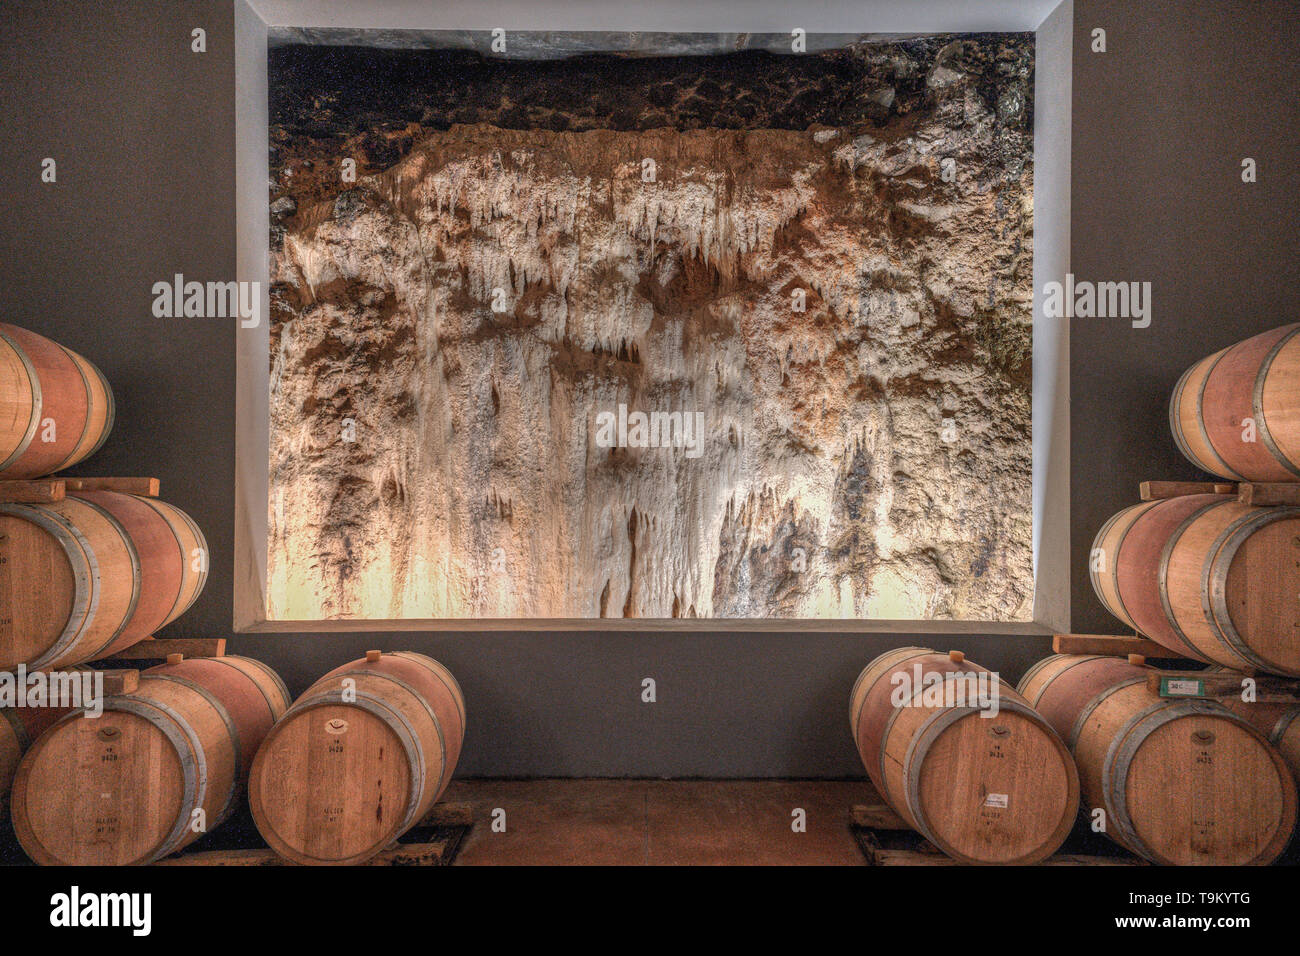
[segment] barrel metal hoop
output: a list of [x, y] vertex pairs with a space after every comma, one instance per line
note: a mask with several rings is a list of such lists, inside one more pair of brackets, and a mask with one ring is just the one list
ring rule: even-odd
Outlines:
[[1252, 390], [1252, 410], [1259, 437], [1276, 462], [1293, 475], [1300, 476], [1300, 469], [1285, 456], [1276, 445], [1269, 430], [1263, 405], [1263, 392], [1268, 372], [1275, 358], [1286, 344], [1300, 332], [1300, 325], [1287, 333], [1272, 347], [1258, 370]]
[[1197, 365], [1192, 365], [1179, 378], [1172, 393], [1168, 411], [1169, 415], [1170, 429], [1179, 450], [1187, 460], [1198, 466], [1202, 464], [1192, 452], [1184, 437], [1181, 422], [1178, 416], [1181, 406], [1182, 396], [1187, 382]]
[[169, 681], [185, 687], [200, 695], [211, 704], [226, 727], [228, 736], [232, 743], [233, 765], [232, 780], [225, 802], [213, 821], [209, 825], [214, 827], [226, 818], [233, 811], [239, 788], [240, 772], [242, 765], [242, 748], [237, 728], [230, 714], [218, 698], [202, 685], [183, 677], [155, 672], [147, 674], [148, 679]]
[[51, 472], [57, 472], [74, 464], [79, 460], [76, 455], [91, 425], [94, 402], [93, 390], [84, 370], [71, 351], [58, 343], [54, 343], [66, 356], [76, 369], [82, 381], [85, 390], [86, 408], [86, 415], [81, 434], [73, 445], [68, 454], [58, 465], [51, 469]]
[[[459, 683], [449, 669], [432, 659], [414, 652], [397, 651], [392, 653], [392, 656], [411, 661], [428, 670], [441, 683], [450, 691], [460, 719], [462, 730], [467, 726], [467, 715], [463, 705], [464, 695]], [[433, 668], [422, 662], [426, 660], [438, 666]]]
[[[855, 743], [857, 738], [858, 730], [857, 722], [860, 715], [855, 715], [852, 711], [853, 702], [864, 680], [875, 664], [880, 660], [891, 655], [909, 651], [918, 651], [922, 654], [901, 657], [897, 663], [901, 663], [915, 656], [922, 656], [926, 653], [932, 653], [932, 649], [916, 647], [905, 647], [892, 650], [879, 655], [865, 666], [859, 674], [850, 693], [850, 727]], [[883, 673], [876, 675], [875, 680], [879, 679]]]
[[[267, 704], [269, 714], [273, 723], [277, 718], [275, 704], [262, 686], [242, 669], [236, 665], [227, 657], [213, 657], [203, 659], [229, 668], [245, 677], [257, 690]], [[285, 708], [291, 705], [292, 701], [282, 680], [273, 670], [261, 662], [250, 658], [239, 658], [248, 661], [260, 668], [265, 674], [273, 678], [278, 688], [281, 692]]]
[[32, 414], [26, 430], [14, 451], [0, 463], [0, 473], [15, 464], [28, 450], [36, 434], [43, 412], [43, 397], [39, 377], [29, 357], [17, 342], [0, 329], [0, 340], [9, 345], [23, 366], [29, 381], [32, 400]]
[[1050, 664], [1060, 659], [1072, 656], [1064, 654], [1053, 654], [1035, 663], [1022, 677], [1016, 688], [1017, 693], [1025, 697], [1030, 706], [1036, 708], [1044, 693], [1054, 681], [1073, 667], [1091, 660], [1101, 659], [1101, 655], [1087, 655], [1081, 656], [1067, 664], [1051, 681], [1040, 688], [1033, 700], [1028, 699], [1025, 689], [1036, 674]]
[[403, 715], [382, 698], [357, 690], [353, 700], [344, 701], [342, 690], [317, 692], [295, 703], [285, 716], [326, 704], [337, 704], [360, 709], [378, 718], [393, 730], [406, 753], [411, 770], [410, 791], [408, 798], [408, 811], [397, 833], [403, 833], [414, 824], [420, 801], [420, 795], [426, 774], [424, 754], [417, 733]]
[[[1230, 524], [1217, 538], [1207, 556], [1202, 575], [1202, 602], [1207, 621], [1228, 647], [1253, 666], [1267, 672], [1277, 671], [1277, 665], [1265, 660], [1246, 644], [1237, 631], [1227, 607], [1226, 590], [1227, 573], [1238, 549], [1258, 529], [1275, 521], [1300, 516], [1300, 508], [1292, 507], [1267, 508], [1257, 513], [1245, 515]], [[1226, 560], [1219, 561], [1221, 554]]]
[[[1148, 507], [1146, 508], [1130, 522], [1113, 546], [1114, 556], [1110, 564], [1110, 574], [1115, 597], [1128, 623], [1137, 629], [1136, 620], [1125, 605], [1118, 576], [1118, 560], [1125, 540], [1137, 522], [1158, 504], [1158, 502], [1150, 502]], [[1118, 518], [1120, 513], [1112, 517], [1112, 521]]]
[[1206, 659], [1205, 652], [1196, 647], [1187, 636], [1178, 622], [1173, 608], [1169, 599], [1167, 585], [1168, 566], [1174, 549], [1184, 533], [1196, 520], [1209, 511], [1220, 506], [1224, 501], [1214, 501], [1199, 508], [1185, 519], [1175, 530], [1166, 541], [1160, 556], [1157, 575], [1157, 589], [1167, 621], [1183, 647], [1194, 659]]
[[[131, 713], [144, 719], [161, 731], [175, 749], [181, 764], [187, 797], [170, 832], [146, 862], [153, 862], [164, 857], [178, 847], [191, 823], [194, 811], [202, 807], [206, 801], [208, 778], [205, 751], [197, 734], [187, 721], [173, 709], [158, 701], [132, 696], [109, 698], [103, 709]], [[168, 721], [159, 720], [151, 710], [164, 715]], [[192, 753], [187, 755], [186, 744]]]
[[1213, 356], [1210, 365], [1202, 379], [1197, 392], [1195, 410], [1195, 418], [1198, 430], [1209, 453], [1213, 456], [1214, 460], [1224, 471], [1218, 473], [1239, 481], [1245, 481], [1245, 478], [1227, 465], [1213, 444], [1205, 427], [1203, 404], [1204, 391], [1213, 372], [1222, 358], [1226, 355], [1231, 347]]
[[1300, 707], [1294, 707], [1284, 713], [1277, 721], [1274, 725], [1269, 734], [1269, 741], [1274, 744], [1279, 744], [1292, 725], [1300, 715]]
[[[75, 525], [54, 511], [17, 504], [0, 504], [0, 514], [9, 514], [31, 522], [51, 534], [63, 547], [72, 569], [74, 581], [74, 596], [68, 622], [60, 635], [47, 650], [26, 666], [33, 670], [42, 669], [56, 662], [69, 647], [75, 644], [84, 626], [93, 620], [98, 608], [101, 579], [97, 559], [89, 542]], [[74, 560], [74, 551], [69, 548], [70, 543], [77, 545], [85, 561]]]
[[95, 503], [74, 494], [73, 497], [81, 504], [99, 513], [116, 531], [123, 542], [132, 566], [132, 594], [121, 624], [106, 641], [85, 659], [91, 660], [111, 646], [131, 622], [137, 608], [140, 596], [143, 577], [140, 557], [133, 541], [123, 525], [108, 511]]
[[1121, 690], [1136, 684], [1145, 684], [1146, 677], [1132, 677], [1112, 685], [1099, 692], [1084, 705], [1071, 728], [1066, 742], [1072, 755], [1075, 751], [1078, 740], [1087, 721], [1095, 710], [1108, 698], [1113, 694]]
[[20, 753], [24, 752], [31, 745], [32, 741], [25, 726], [13, 712], [11, 708], [0, 708], [0, 716], [11, 728], [17, 740]]
[[142, 496], [130, 496], [146, 505], [163, 520], [177, 546], [182, 569], [181, 579], [176, 596], [165, 620], [169, 622], [180, 616], [186, 609], [179, 606], [184, 590], [185, 572], [185, 567], [189, 559], [185, 552], [184, 545], [165, 513], [153, 505], [149, 498]]
[[105, 423], [101, 434], [96, 443], [83, 458], [89, 458], [98, 452], [106, 442], [115, 424], [116, 416], [116, 401], [110, 384], [99, 368], [88, 359], [82, 356], [83, 361], [98, 375], [105, 390], [107, 407]]

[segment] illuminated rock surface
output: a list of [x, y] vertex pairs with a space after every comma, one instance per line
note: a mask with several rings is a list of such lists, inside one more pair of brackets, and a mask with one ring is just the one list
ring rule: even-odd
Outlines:
[[[382, 170], [363, 160], [357, 183], [335, 184], [338, 157], [369, 135], [339, 121], [345, 151], [282, 121], [274, 161], [278, 202], [273, 279], [270, 614], [274, 618], [702, 616], [1028, 619], [1032, 600], [1029, 377], [1032, 252], [1032, 170], [1027, 42], [990, 39], [871, 48], [846, 84], [856, 106], [802, 129], [693, 128], [667, 100], [663, 128], [506, 129], [475, 113], [467, 124], [409, 123]], [[628, 411], [702, 413], [703, 439], [697, 458], [682, 448], [599, 447], [598, 415]]]

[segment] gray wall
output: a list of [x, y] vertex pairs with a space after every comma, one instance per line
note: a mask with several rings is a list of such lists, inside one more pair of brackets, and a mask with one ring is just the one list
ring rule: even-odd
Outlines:
[[[229, 2], [88, 4], [43, 2], [7, 3], [0, 41], [0, 166], [7, 174], [0, 200], [0, 317], [44, 333], [93, 358], [112, 380], [119, 400], [119, 424], [107, 447], [80, 474], [157, 474], [168, 498], [188, 510], [205, 529], [214, 555], [210, 583], [195, 609], [165, 632], [169, 636], [229, 636], [231, 623], [235, 385], [233, 322], [152, 318], [150, 285], [178, 271], [201, 281], [235, 276], [232, 12]], [[1120, 320], [1075, 320], [1072, 333], [1074, 629], [1115, 631], [1086, 584], [1085, 557], [1094, 531], [1110, 513], [1135, 499], [1138, 480], [1194, 476], [1168, 438], [1163, 409], [1172, 381], [1195, 358], [1243, 336], [1297, 317], [1300, 298], [1295, 236], [1299, 200], [1291, 173], [1300, 123], [1293, 78], [1300, 67], [1296, 4], [1210, 3], [1187, 5], [1075, 0], [1073, 262], [1079, 279], [1148, 279], [1156, 284], [1152, 328], [1136, 331]], [[325, 670], [374, 646], [419, 650], [442, 659], [460, 678], [470, 706], [470, 728], [460, 772], [467, 775], [832, 776], [861, 774], [846, 728], [847, 695], [859, 668], [877, 652], [903, 643], [953, 644], [1011, 679], [1049, 649], [1046, 638], [814, 634], [608, 634], [588, 633], [243, 635], [231, 639], [231, 651], [258, 656], [278, 668], [295, 693]], [[1244, 154], [1259, 161], [1260, 183], [1244, 187], [1237, 171]], [[1108, 29], [1109, 53], [1088, 53], [1088, 32], [1094, 24]], [[46, 155], [59, 160], [58, 186], [39, 183], [39, 162]], [[189, 53], [189, 31], [199, 25], [208, 31], [208, 54]], [[658, 681], [659, 703], [639, 703], [640, 680], [649, 675]]]

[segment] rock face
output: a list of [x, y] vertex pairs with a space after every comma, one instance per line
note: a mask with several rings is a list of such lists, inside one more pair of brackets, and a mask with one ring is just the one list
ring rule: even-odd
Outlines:
[[[299, 174], [296, 189], [280, 190], [274, 250], [271, 387], [270, 618], [277, 619], [444, 617], [858, 617], [1027, 620], [1032, 606], [1029, 383], [1032, 252], [1032, 165], [1026, 121], [1032, 107], [1022, 47], [994, 38], [949, 40], [909, 59], [907, 84], [875, 71], [862, 86], [862, 121], [795, 129], [652, 128], [510, 129], [485, 121], [408, 131], [393, 163], [346, 185]], [[276, 170], [329, 167], [326, 150], [314, 134], [280, 138]], [[898, 56], [893, 44], [856, 55], [873, 63]]]

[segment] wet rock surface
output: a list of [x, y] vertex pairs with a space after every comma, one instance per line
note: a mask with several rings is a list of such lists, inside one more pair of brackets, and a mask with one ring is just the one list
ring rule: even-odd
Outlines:
[[[553, 62], [489, 61], [467, 52], [281, 48], [272, 59], [273, 295], [270, 597], [272, 618], [703, 616], [1028, 619], [1032, 597], [1029, 410], [1032, 247], [1032, 37], [929, 37], [789, 58], [763, 54], [655, 59], [596, 56]], [[604, 447], [598, 417], [620, 409], [701, 419], [698, 455], [679, 447]], [[340, 182], [341, 159], [356, 159], [357, 181]]]

